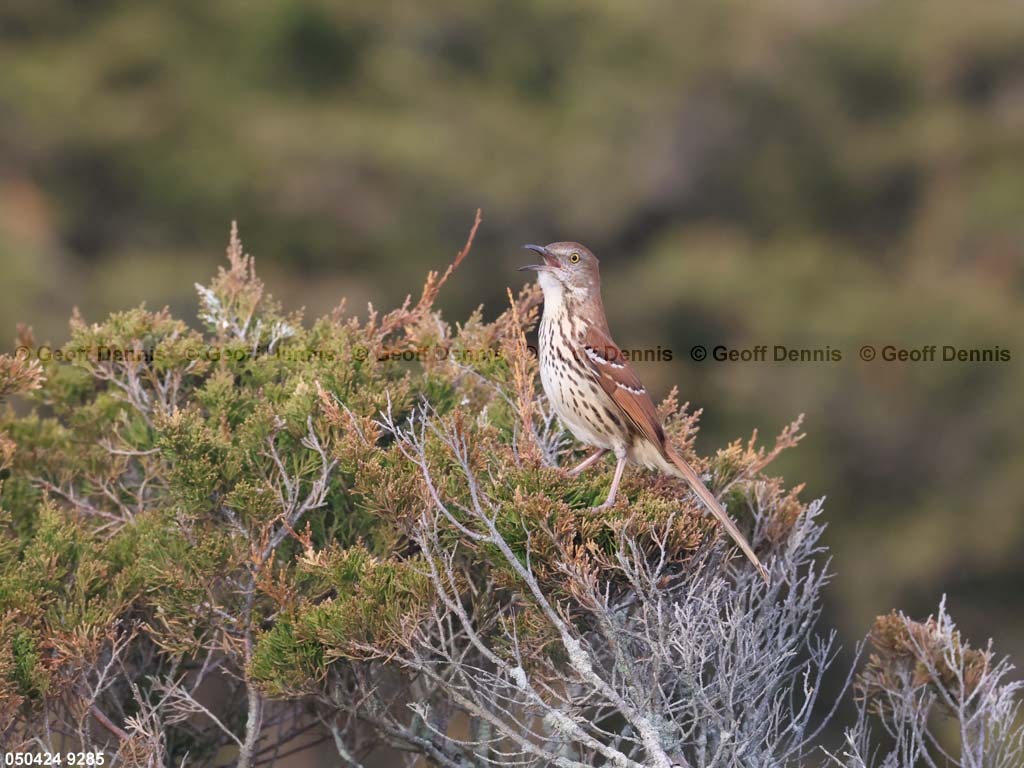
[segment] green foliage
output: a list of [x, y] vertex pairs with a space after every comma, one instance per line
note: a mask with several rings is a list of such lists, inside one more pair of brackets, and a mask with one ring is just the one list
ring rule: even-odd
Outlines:
[[41, 659], [37, 650], [36, 641], [30, 632], [21, 629], [14, 636], [10, 646], [10, 653], [13, 659], [13, 681], [21, 695], [31, 698], [37, 698], [45, 692], [46, 684], [46, 676], [41, 664]]
[[297, 582], [319, 598], [302, 613], [293, 630], [297, 639], [316, 642], [323, 651], [326, 662], [341, 658], [358, 658], [379, 653], [379, 649], [397, 642], [419, 613], [431, 605], [434, 595], [424, 564], [417, 559], [384, 560], [374, 557], [363, 547], [358, 545], [342, 551], [328, 550], [317, 553], [315, 560], [300, 560]]
[[300, 639], [296, 634], [296, 629], [292, 621], [283, 617], [273, 628], [263, 634], [253, 656], [250, 671], [268, 695], [282, 697], [299, 695], [315, 689], [315, 684], [326, 673], [325, 650], [322, 644], [314, 639]]
[[176, 497], [175, 501], [186, 509], [200, 511], [211, 507], [215, 499], [237, 475], [237, 468], [228, 462], [232, 442], [230, 436], [212, 427], [204, 417], [193, 410], [182, 410], [168, 416], [160, 428], [160, 446], [170, 468], [170, 486]]

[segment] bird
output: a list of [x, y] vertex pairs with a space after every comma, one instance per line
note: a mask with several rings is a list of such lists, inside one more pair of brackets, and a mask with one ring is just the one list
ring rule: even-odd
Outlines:
[[717, 519], [767, 583], [768, 573], [745, 537], [697, 473], [670, 444], [651, 397], [624, 354], [611, 337], [602, 300], [598, 258], [587, 248], [577, 242], [556, 242], [544, 246], [529, 244], [522, 247], [538, 254], [542, 261], [519, 269], [535, 271], [544, 296], [538, 341], [539, 371], [544, 393], [558, 418], [578, 440], [596, 450], [568, 473], [574, 477], [612, 451], [617, 461], [608, 497], [597, 509], [605, 509], [615, 504], [624, 468], [631, 463], [684, 479], [702, 502]]

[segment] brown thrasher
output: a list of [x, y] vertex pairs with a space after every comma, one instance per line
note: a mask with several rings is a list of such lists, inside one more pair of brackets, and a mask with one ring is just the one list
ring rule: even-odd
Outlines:
[[541, 255], [543, 263], [520, 268], [536, 271], [545, 299], [539, 331], [539, 367], [543, 389], [556, 414], [579, 441], [595, 447], [596, 451], [569, 472], [574, 476], [594, 463], [611, 450], [618, 461], [607, 499], [599, 508], [613, 506], [627, 461], [684, 479], [718, 520], [767, 582], [767, 572], [743, 535], [691, 466], [670, 446], [652, 400], [630, 364], [611, 337], [601, 297], [598, 260], [588, 248], [574, 242], [557, 242], [546, 246], [530, 245], [523, 246]]

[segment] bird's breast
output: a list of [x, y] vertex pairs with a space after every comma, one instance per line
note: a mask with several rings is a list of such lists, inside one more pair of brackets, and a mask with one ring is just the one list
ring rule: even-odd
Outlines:
[[583, 331], [568, 313], [550, 314], [545, 310], [539, 330], [538, 337], [540, 378], [546, 395], [557, 416], [579, 441], [598, 447], [613, 448], [623, 442], [625, 431], [616, 405], [603, 390], [590, 369], [582, 362], [580, 338]]

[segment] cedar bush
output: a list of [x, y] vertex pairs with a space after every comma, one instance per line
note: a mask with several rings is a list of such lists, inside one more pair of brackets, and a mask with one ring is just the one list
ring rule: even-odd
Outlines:
[[[611, 467], [570, 478], [557, 468], [575, 447], [545, 407], [525, 335], [536, 323], [540, 294], [527, 286], [489, 323], [481, 311], [453, 326], [434, 307], [439, 291], [471, 248], [472, 235], [447, 272], [429, 274], [419, 299], [389, 312], [352, 316], [344, 307], [307, 325], [268, 296], [233, 228], [226, 267], [199, 292], [201, 329], [144, 306], [90, 325], [76, 315], [60, 358], [41, 363], [26, 355], [0, 357], [0, 398], [10, 400], [0, 419], [0, 728], [5, 750], [103, 749], [110, 765], [272, 765], [298, 750], [327, 740], [344, 766], [381, 758], [410, 765], [717, 766], [1019, 766], [1024, 751], [1009, 663], [967, 645], [944, 610], [923, 624], [899, 614], [880, 618], [870, 637], [873, 650], [850, 687], [860, 715], [838, 747], [819, 738], [833, 705], [819, 701], [823, 677], [836, 658], [835, 635], [818, 627], [822, 590], [831, 577], [820, 538], [822, 506], [767, 472], [773, 458], [800, 440], [798, 419], [768, 447], [738, 440], [705, 459], [692, 454], [698, 415], [670, 395], [660, 407], [670, 434], [727, 503], [772, 571], [767, 586], [732, 552], [678, 480], [628, 472], [620, 505], [593, 513], [605, 492]], [[34, 347], [30, 331], [21, 329], [21, 345]]]

